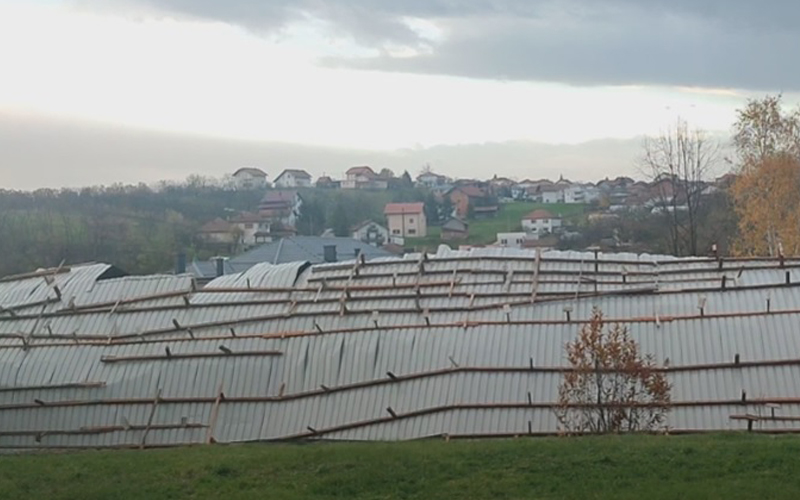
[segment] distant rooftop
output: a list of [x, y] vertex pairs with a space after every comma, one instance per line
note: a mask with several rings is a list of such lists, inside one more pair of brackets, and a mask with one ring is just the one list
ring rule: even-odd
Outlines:
[[[325, 247], [331, 245], [336, 248], [336, 261], [351, 260], [355, 258], [357, 249], [367, 260], [378, 257], [390, 257], [392, 253], [352, 238], [338, 237], [298, 236], [292, 236], [261, 245], [241, 254], [226, 260], [224, 264], [225, 274], [242, 272], [257, 264], [264, 263], [279, 264], [306, 261], [313, 264], [325, 262]], [[214, 260], [193, 262], [188, 267], [188, 271], [200, 278], [216, 277], [216, 264]]]
[[416, 202], [414, 203], [389, 203], [385, 206], [384, 213], [386, 215], [418, 214], [424, 213], [424, 203], [420, 202]]
[[286, 174], [291, 174], [296, 177], [300, 177], [304, 178], [311, 179], [311, 175], [304, 170], [298, 169], [285, 169], [276, 179], [276, 180]]
[[536, 220], [551, 219], [556, 218], [550, 211], [543, 209], [537, 209], [524, 216], [522, 220]]
[[233, 174], [234, 177], [242, 173], [246, 173], [250, 174], [254, 176], [262, 177], [266, 177], [268, 175], [264, 171], [258, 168], [254, 167], [243, 167], [236, 170]]

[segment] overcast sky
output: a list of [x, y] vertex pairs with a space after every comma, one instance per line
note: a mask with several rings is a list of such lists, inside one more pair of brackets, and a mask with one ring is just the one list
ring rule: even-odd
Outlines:
[[313, 174], [339, 175], [351, 165], [363, 163], [416, 173], [425, 162], [446, 174], [485, 177], [492, 173], [521, 177], [559, 176], [587, 179], [632, 173], [642, 134], [656, 134], [680, 115], [695, 126], [724, 135], [747, 98], [780, 91], [793, 104], [800, 92], [800, 66], [790, 63], [800, 42], [800, 2], [785, 0], [403, 0], [50, 0], [46, 1], [0, 0], [0, 187], [21, 188], [177, 179], [194, 172], [218, 176], [244, 165], [260, 166], [274, 178], [283, 168], [305, 168]]

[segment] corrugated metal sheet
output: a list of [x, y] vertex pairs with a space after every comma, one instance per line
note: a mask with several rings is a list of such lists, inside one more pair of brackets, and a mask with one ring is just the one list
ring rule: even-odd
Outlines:
[[[544, 252], [477, 249], [464, 252], [441, 249], [434, 255], [316, 265], [301, 262], [277, 265], [261, 264], [241, 274], [222, 276], [198, 291], [188, 276], [102, 278], [109, 267], [101, 264], [75, 267], [47, 282], [41, 277], [0, 282], [0, 364], [0, 448], [139, 446], [302, 438], [374, 440], [407, 439], [438, 435], [507, 435], [558, 432], [553, 407], [564, 367], [564, 344], [573, 339], [596, 305], [612, 320], [623, 322], [645, 352], [681, 371], [668, 372], [673, 388], [668, 426], [677, 431], [742, 429], [748, 424], [731, 415], [800, 416], [800, 337], [795, 333], [800, 316], [800, 270], [796, 261], [723, 261], [626, 254]], [[765, 419], [753, 423], [755, 430], [800, 430], [799, 421]], [[764, 403], [781, 402], [776, 409]]]

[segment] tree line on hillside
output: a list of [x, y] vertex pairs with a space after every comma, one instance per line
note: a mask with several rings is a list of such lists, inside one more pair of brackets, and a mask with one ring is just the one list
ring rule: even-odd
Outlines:
[[[41, 267], [57, 266], [61, 263], [98, 262], [112, 263], [131, 273], [155, 273], [171, 271], [177, 252], [186, 252], [189, 258], [206, 259], [220, 251], [195, 236], [201, 224], [218, 217], [227, 218], [243, 211], [254, 211], [265, 193], [261, 190], [236, 190], [232, 185], [209, 178], [191, 176], [182, 183], [161, 183], [155, 186], [140, 185], [118, 185], [77, 189], [42, 189], [31, 192], [0, 190], [0, 251], [5, 256], [0, 261], [0, 276], [25, 272]], [[330, 227], [338, 236], [348, 236], [352, 227], [368, 219], [382, 221], [384, 205], [389, 202], [423, 202], [431, 223], [436, 224], [448, 209], [431, 194], [414, 187], [406, 179], [403, 188], [382, 192], [300, 189], [304, 204], [296, 229], [301, 235], [318, 235]]]
[[210, 218], [251, 208], [258, 203], [262, 193], [230, 190], [193, 175], [186, 182], [178, 184], [163, 184], [153, 187], [144, 185], [99, 187], [60, 190], [42, 189], [31, 192], [0, 190], [0, 252], [4, 257], [0, 262], [0, 276], [28, 271], [40, 267], [56, 266], [63, 262], [72, 263], [98, 261], [113, 263], [132, 273], [151, 273], [169, 271], [177, 252], [198, 250], [194, 237], [197, 226]]
[[[611, 234], [618, 241], [634, 242], [628, 250], [698, 256], [715, 247], [720, 254], [751, 255], [797, 255], [800, 251], [800, 109], [785, 111], [780, 95], [751, 100], [738, 112], [733, 128], [734, 157], [723, 157], [720, 143], [681, 120], [660, 136], [644, 140], [640, 171], [660, 189], [660, 212], [634, 213], [606, 222], [579, 225], [579, 236], [562, 243], [563, 248], [584, 248]], [[69, 262], [103, 261], [113, 263], [134, 274], [170, 271], [176, 252], [183, 251], [199, 259], [211, 257], [211, 251], [194, 237], [198, 228], [207, 221], [255, 209], [264, 193], [258, 190], [236, 190], [230, 181], [191, 176], [185, 182], [62, 189], [42, 189], [31, 192], [0, 190], [0, 276]], [[406, 172], [394, 181], [390, 190], [379, 192], [313, 189], [300, 190], [304, 203], [296, 228], [300, 235], [318, 235], [330, 228], [338, 236], [348, 236], [353, 226], [366, 220], [384, 221], [383, 208], [389, 202], [423, 202], [429, 225], [439, 224], [453, 211], [449, 200], [435, 197], [431, 192], [415, 186]], [[732, 169], [731, 189], [708, 191], [709, 177]]]

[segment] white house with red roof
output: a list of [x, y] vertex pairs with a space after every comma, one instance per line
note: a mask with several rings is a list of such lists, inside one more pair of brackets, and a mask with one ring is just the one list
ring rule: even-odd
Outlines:
[[384, 190], [388, 188], [388, 180], [380, 177], [370, 166], [357, 166], [351, 168], [346, 171], [345, 178], [341, 184], [341, 189], [369, 189]]
[[552, 233], [562, 227], [562, 218], [553, 214], [549, 211], [544, 209], [538, 209], [531, 212], [522, 218], [521, 223], [523, 230], [528, 233], [539, 235]]

